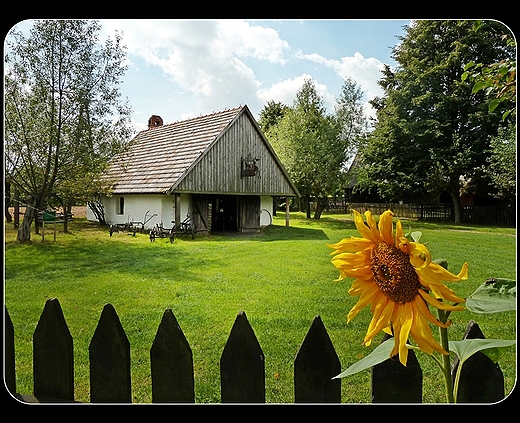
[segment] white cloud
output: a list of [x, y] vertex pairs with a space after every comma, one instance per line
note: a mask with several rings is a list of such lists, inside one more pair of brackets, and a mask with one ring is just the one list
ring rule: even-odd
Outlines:
[[260, 89], [258, 92], [258, 97], [265, 103], [272, 100], [291, 106], [295, 99], [297, 91], [301, 88], [304, 83], [305, 79], [313, 79], [317, 93], [323, 98], [325, 107], [332, 112], [335, 103], [335, 99], [333, 95], [328, 92], [327, 86], [319, 83], [309, 74], [305, 73], [294, 78], [290, 78], [276, 83], [267, 89]]
[[257, 99], [257, 92], [261, 85], [251, 68], [247, 66], [243, 59], [252, 58], [276, 64], [285, 64], [285, 54], [290, 50], [288, 43], [281, 39], [275, 30], [253, 25], [243, 21], [230, 20], [216, 21], [160, 21], [137, 20], [133, 21], [103, 21], [103, 25], [110, 34], [110, 29], [123, 28], [123, 43], [128, 46], [128, 52], [143, 58], [148, 64], [158, 66], [165, 76], [180, 86], [183, 90], [193, 93], [200, 105], [207, 109], [218, 109], [243, 103], [252, 99]]
[[[381, 72], [384, 68], [384, 64], [377, 59], [372, 57], [366, 59], [361, 53], [357, 52], [352, 56], [348, 56], [344, 57], [339, 60], [333, 59], [328, 59], [316, 53], [308, 54], [299, 54], [299, 57], [328, 67], [335, 71], [338, 76], [343, 79], [350, 76], [361, 88], [368, 100], [372, 100], [375, 96], [382, 96], [383, 92], [377, 81], [382, 78]], [[366, 115], [375, 118], [376, 114], [374, 109], [368, 102], [363, 105]]]
[[334, 70], [341, 78], [350, 77], [356, 81], [364, 92], [369, 100], [382, 95], [382, 91], [377, 82], [382, 76], [381, 72], [384, 68], [384, 64], [376, 58], [364, 58], [361, 53], [357, 52], [352, 56], [348, 56], [344, 57], [339, 60], [325, 58], [316, 53], [310, 54], [303, 54], [301, 57], [326, 66]]

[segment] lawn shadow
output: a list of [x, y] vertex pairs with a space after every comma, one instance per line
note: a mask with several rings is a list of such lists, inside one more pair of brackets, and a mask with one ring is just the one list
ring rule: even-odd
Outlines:
[[264, 236], [259, 239], [262, 241], [269, 241], [292, 240], [329, 240], [329, 238], [322, 229], [298, 227], [292, 226], [287, 227], [283, 226], [272, 225], [265, 228], [263, 232]]

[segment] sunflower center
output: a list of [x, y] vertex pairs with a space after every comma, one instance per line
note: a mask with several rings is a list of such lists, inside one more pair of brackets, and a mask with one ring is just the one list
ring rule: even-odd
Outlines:
[[403, 304], [412, 301], [416, 296], [421, 285], [417, 274], [414, 267], [410, 262], [409, 255], [403, 252], [394, 246], [383, 243], [379, 243], [376, 247], [372, 249], [370, 259], [370, 269], [374, 275], [374, 279], [381, 291], [394, 302]]

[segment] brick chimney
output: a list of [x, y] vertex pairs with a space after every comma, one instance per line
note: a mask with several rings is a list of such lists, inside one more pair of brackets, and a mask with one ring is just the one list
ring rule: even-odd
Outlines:
[[157, 115], [153, 115], [149, 118], [148, 123], [148, 129], [155, 128], [153, 127], [158, 127], [163, 125], [163, 121], [161, 117]]

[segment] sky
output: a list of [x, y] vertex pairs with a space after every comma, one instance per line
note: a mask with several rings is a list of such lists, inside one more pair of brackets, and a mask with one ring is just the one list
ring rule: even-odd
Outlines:
[[[345, 76], [354, 79], [364, 93], [365, 110], [368, 116], [374, 116], [374, 111], [367, 101], [383, 94], [378, 84], [385, 63], [395, 68], [396, 64], [392, 57], [392, 48], [399, 43], [398, 36], [404, 35], [408, 20], [205, 20], [144, 20], [101, 20], [102, 28], [100, 36], [102, 41], [118, 32], [122, 33], [122, 44], [127, 46], [127, 70], [120, 88], [123, 98], [127, 98], [132, 109], [132, 121], [136, 130], [146, 129], [148, 118], [153, 114], [161, 116], [165, 124], [246, 104], [256, 118], [267, 102], [271, 100], [291, 105], [305, 78], [312, 78], [328, 111], [333, 113], [335, 100], [339, 96]], [[29, 25], [26, 21], [18, 24], [22, 27]]]

